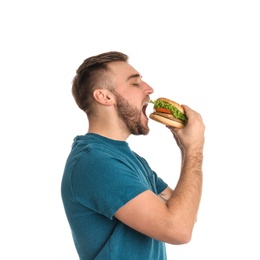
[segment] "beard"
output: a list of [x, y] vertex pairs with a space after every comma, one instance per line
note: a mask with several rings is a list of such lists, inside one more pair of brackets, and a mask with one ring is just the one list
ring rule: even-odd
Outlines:
[[142, 114], [143, 112], [138, 109], [130, 104], [127, 99], [124, 98], [119, 94], [115, 91], [112, 91], [113, 93], [116, 97], [116, 102], [117, 102], [116, 106], [118, 115], [123, 122], [129, 130], [133, 135], [146, 135], [149, 133], [149, 129], [148, 125], [142, 123]]

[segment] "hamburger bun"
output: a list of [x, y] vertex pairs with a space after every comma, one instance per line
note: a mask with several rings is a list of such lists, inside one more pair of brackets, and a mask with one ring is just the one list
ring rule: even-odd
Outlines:
[[165, 125], [178, 128], [184, 128], [185, 125], [184, 124], [177, 121], [175, 121], [171, 119], [169, 119], [165, 117], [163, 117], [159, 115], [157, 115], [153, 113], [152, 112], [149, 116], [149, 118]]

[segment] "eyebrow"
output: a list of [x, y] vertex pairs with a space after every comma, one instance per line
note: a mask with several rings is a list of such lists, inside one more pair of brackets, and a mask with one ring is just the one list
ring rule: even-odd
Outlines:
[[137, 73], [138, 74], [133, 74], [128, 77], [127, 80], [128, 81], [134, 78], [142, 78], [142, 76], [141, 75]]

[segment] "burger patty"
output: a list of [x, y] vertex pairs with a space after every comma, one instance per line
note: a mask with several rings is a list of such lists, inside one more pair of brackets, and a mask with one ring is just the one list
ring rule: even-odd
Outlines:
[[178, 122], [183, 123], [183, 121], [174, 117], [172, 114], [163, 113], [159, 112], [153, 112], [154, 115], [162, 116], [162, 117]]

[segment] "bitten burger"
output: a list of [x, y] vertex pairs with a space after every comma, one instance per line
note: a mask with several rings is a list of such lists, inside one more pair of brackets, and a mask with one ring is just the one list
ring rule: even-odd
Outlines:
[[169, 99], [165, 98], [159, 98], [154, 101], [150, 100], [150, 101], [154, 106], [154, 112], [149, 115], [151, 119], [166, 125], [178, 128], [184, 128], [188, 121], [188, 119], [182, 106], [179, 104]]

